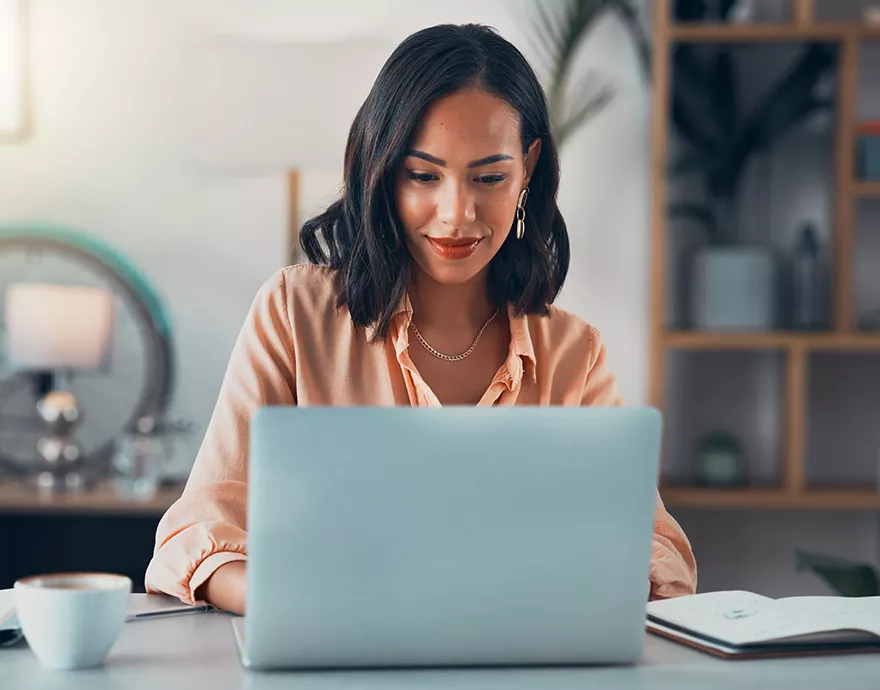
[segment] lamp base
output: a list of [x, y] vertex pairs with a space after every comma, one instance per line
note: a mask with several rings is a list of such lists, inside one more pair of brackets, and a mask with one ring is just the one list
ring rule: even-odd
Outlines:
[[77, 472], [56, 473], [45, 469], [36, 476], [36, 484], [37, 488], [40, 493], [56, 494], [61, 493], [76, 493], [84, 491], [88, 488], [87, 481], [81, 473]]
[[38, 402], [37, 409], [40, 416], [46, 424], [46, 435], [39, 439], [36, 447], [41, 463], [36, 480], [39, 491], [50, 493], [80, 491], [86, 488], [86, 480], [81, 472], [84, 462], [81, 448], [73, 436], [73, 430], [80, 420], [80, 414], [75, 397], [68, 391], [51, 391]]

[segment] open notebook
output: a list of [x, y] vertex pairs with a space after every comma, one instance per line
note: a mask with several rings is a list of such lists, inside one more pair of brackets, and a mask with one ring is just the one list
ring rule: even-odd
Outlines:
[[[214, 609], [208, 605], [200, 606], [193, 606], [182, 603], [178, 599], [164, 595], [131, 594], [129, 599], [128, 622], [139, 620], [165, 616], [208, 611]], [[20, 627], [14, 610], [15, 592], [11, 589], [0, 590], [0, 647], [15, 643], [21, 636]]]
[[880, 597], [847, 598], [827, 596], [774, 599], [743, 591], [725, 591], [700, 594], [649, 603], [647, 609], [649, 631], [725, 658], [747, 658], [858, 651], [880, 651]]

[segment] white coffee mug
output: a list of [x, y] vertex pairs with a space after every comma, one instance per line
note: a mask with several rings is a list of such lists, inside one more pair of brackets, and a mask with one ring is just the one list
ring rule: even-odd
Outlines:
[[132, 583], [128, 577], [113, 574], [95, 573], [65, 573], [24, 578], [14, 583], [16, 613], [28, 644], [45, 667], [64, 670], [94, 667], [103, 663], [125, 623]]

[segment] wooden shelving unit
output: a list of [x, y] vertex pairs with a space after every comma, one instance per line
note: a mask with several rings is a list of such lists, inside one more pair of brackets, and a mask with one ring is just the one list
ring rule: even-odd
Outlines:
[[880, 199], [880, 182], [872, 182], [856, 181], [853, 186], [853, 192], [856, 197], [861, 198], [875, 198]]
[[791, 42], [814, 41], [842, 42], [847, 40], [858, 41], [880, 39], [880, 27], [851, 23], [812, 23], [802, 24], [792, 23], [762, 23], [737, 25], [698, 23], [670, 27], [669, 34], [670, 40], [676, 42], [708, 43], [731, 42], [741, 43], [760, 42]]
[[844, 333], [829, 332], [825, 333], [805, 334], [794, 332], [782, 332], [751, 334], [719, 334], [682, 331], [665, 331], [662, 337], [663, 348], [669, 349], [724, 351], [729, 350], [784, 350], [791, 351], [802, 350], [808, 353], [818, 351], [865, 352], [880, 352], [880, 334]]
[[[815, 23], [812, 0], [792, 0], [793, 19], [786, 23], [739, 25], [695, 23], [675, 25], [672, 20], [671, 0], [656, 0], [653, 9], [653, 81], [655, 85], [651, 132], [652, 189], [651, 272], [651, 338], [649, 399], [652, 405], [663, 408], [666, 398], [667, 380], [666, 363], [667, 353], [675, 350], [706, 351], [780, 351], [785, 358], [783, 453], [780, 486], [719, 489], [695, 487], [661, 486], [661, 495], [669, 506], [706, 509], [799, 509], [880, 511], [880, 494], [876, 486], [841, 488], [808, 487], [806, 475], [806, 449], [808, 402], [808, 357], [815, 352], [880, 353], [880, 335], [853, 331], [851, 269], [853, 257], [854, 211], [859, 199], [880, 198], [880, 182], [863, 182], [854, 178], [859, 54], [863, 41], [880, 41], [880, 27], [853, 23]], [[671, 331], [666, 328], [668, 283], [666, 210], [667, 204], [666, 175], [670, 117], [670, 53], [676, 43], [768, 43], [818, 41], [836, 43], [839, 49], [834, 162], [834, 271], [833, 331], [820, 333], [780, 332], [753, 334], [735, 334]]]
[[795, 492], [774, 488], [716, 489], [692, 487], [664, 487], [660, 492], [665, 503], [679, 507], [709, 509], [777, 509], [826, 510], [880, 510], [880, 495], [877, 491], [860, 487], [825, 489]]
[[0, 481], [0, 515], [43, 515], [50, 514], [73, 515], [99, 515], [111, 517], [146, 516], [154, 516], [158, 519], [180, 496], [183, 490], [182, 486], [163, 488], [151, 499], [142, 501], [124, 500], [117, 495], [109, 484], [105, 483], [80, 493], [60, 494], [51, 495], [41, 494], [33, 485], [17, 480]]

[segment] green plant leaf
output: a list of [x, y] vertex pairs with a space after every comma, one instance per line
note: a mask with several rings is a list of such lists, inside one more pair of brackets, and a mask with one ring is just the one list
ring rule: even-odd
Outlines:
[[831, 49], [822, 45], [813, 45], [806, 49], [798, 61], [767, 94], [758, 105], [748, 125], [757, 148], [763, 149], [768, 148], [816, 108], [815, 88], [819, 80], [834, 63], [834, 55]]
[[700, 149], [692, 148], [679, 156], [667, 166], [667, 173], [673, 176], [678, 176], [698, 172], [708, 173], [714, 169], [717, 165], [717, 159], [711, 157], [704, 151]]
[[676, 20], [682, 22], [703, 20], [707, 16], [708, 9], [706, 0], [676, 0], [674, 4], [673, 15]]
[[544, 41], [552, 60], [550, 98], [551, 102], [561, 100], [569, 73], [577, 51], [595, 21], [607, 5], [607, 0], [560, 0], [552, 5], [555, 9], [552, 14], [544, 3], [536, 3], [538, 25], [543, 31]]
[[738, 105], [738, 86], [732, 57], [728, 48], [724, 47], [716, 54], [713, 67], [713, 81], [712, 90], [715, 101], [715, 106], [723, 135], [728, 142], [735, 136], [739, 122]]
[[547, 86], [548, 102], [551, 118], [551, 126], [560, 146], [574, 130], [602, 108], [612, 97], [613, 91], [606, 87], [576, 93], [570, 104], [566, 98], [569, 78], [578, 50], [599, 17], [606, 11], [621, 0], [559, 0], [551, 4], [535, 3], [532, 21], [533, 31], [549, 81]]
[[536, 65], [544, 79], [552, 130], [560, 148], [575, 130], [603, 109], [613, 98], [615, 90], [612, 84], [600, 81], [592, 75], [581, 79], [576, 87], [570, 88], [569, 82], [579, 48], [599, 19], [608, 12], [616, 14], [633, 40], [644, 77], [650, 80], [651, 70], [651, 48], [648, 32], [640, 20], [640, 8], [644, 0], [555, 0], [548, 2], [541, 1], [531, 3], [525, 14], [529, 19], [529, 30], [526, 35], [538, 58]]
[[798, 571], [809, 570], [826, 582], [839, 595], [849, 597], [880, 596], [880, 578], [874, 567], [868, 564], [806, 552], [798, 551], [796, 555], [796, 567]]
[[685, 202], [673, 202], [668, 205], [667, 210], [667, 215], [670, 220], [688, 220], [698, 223], [704, 232], [708, 241], [712, 243], [719, 242], [717, 217], [714, 211], [708, 205]]
[[704, 151], [716, 153], [726, 140], [721, 124], [716, 100], [713, 95], [713, 74], [692, 45], [679, 45], [674, 49], [672, 59], [673, 70], [672, 91], [672, 114], [673, 122], [679, 132], [691, 145]]
[[[673, 14], [674, 18], [679, 21], [701, 21], [706, 20], [709, 14], [707, 0], [676, 0], [674, 7]], [[721, 0], [719, 9], [721, 20], [727, 20], [731, 10], [738, 0]]]
[[822, 102], [816, 99], [814, 93], [818, 82], [835, 61], [832, 49], [817, 43], [806, 48], [788, 71], [765, 93], [744, 127], [740, 128], [729, 151], [727, 162], [710, 181], [712, 192], [719, 196], [732, 197], [736, 194], [746, 163], [755, 152], [768, 149], [799, 123], [822, 106]]
[[607, 106], [613, 98], [615, 92], [614, 87], [607, 83], [589, 79], [590, 75], [586, 76], [577, 89], [578, 95], [572, 99], [574, 111], [564, 114], [561, 120], [556, 122], [556, 138], [560, 147], [577, 129]]
[[738, 0], [722, 0], [720, 7], [720, 15], [724, 20], [728, 20], [730, 12]]

